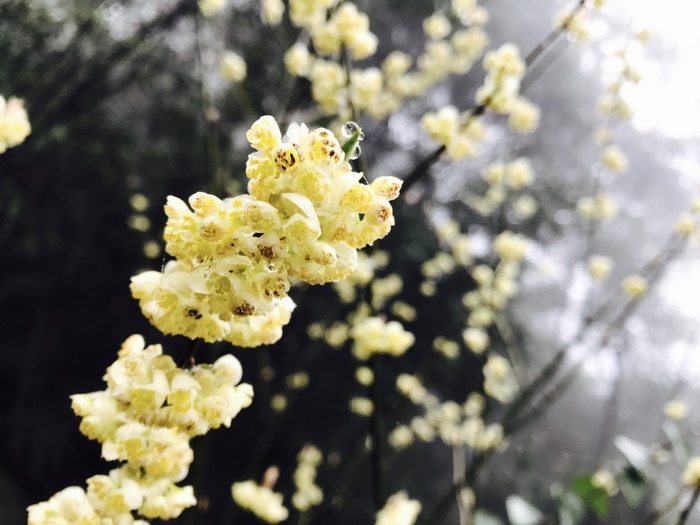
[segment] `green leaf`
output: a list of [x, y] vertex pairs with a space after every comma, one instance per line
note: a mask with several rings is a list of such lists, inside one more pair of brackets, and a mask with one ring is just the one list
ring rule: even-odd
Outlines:
[[625, 436], [617, 436], [614, 441], [615, 445], [631, 465], [635, 467], [639, 472], [645, 473], [648, 471], [650, 463], [650, 457], [648, 448], [644, 445]]
[[506, 511], [511, 525], [535, 525], [541, 521], [544, 515], [535, 507], [518, 495], [511, 495], [506, 500]]
[[577, 494], [594, 513], [600, 517], [607, 516], [609, 509], [609, 495], [603, 488], [593, 485], [591, 476], [579, 476], [572, 481], [571, 486], [575, 494]]
[[503, 525], [503, 522], [496, 516], [481, 509], [479, 509], [474, 513], [473, 518], [473, 525]]
[[577, 495], [567, 489], [565, 489], [558, 483], [550, 486], [550, 493], [557, 505], [558, 509], [558, 517], [560, 525], [580, 525], [583, 519], [585, 511], [585, 504]]
[[342, 145], [341, 148], [344, 153], [344, 160], [348, 161], [355, 150], [360, 139], [361, 133], [362, 133], [361, 129], [357, 129]]
[[643, 474], [633, 466], [629, 465], [623, 471], [619, 477], [618, 481], [622, 494], [631, 507], [636, 507], [643, 501], [647, 486], [647, 480]]

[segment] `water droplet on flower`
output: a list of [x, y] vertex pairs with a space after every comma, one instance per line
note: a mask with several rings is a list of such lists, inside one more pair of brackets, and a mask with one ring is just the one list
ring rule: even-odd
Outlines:
[[350, 160], [354, 160], [358, 158], [361, 154], [361, 148], [359, 144], [357, 144], [352, 152], [349, 157]]
[[342, 134], [346, 137], [350, 137], [356, 132], [361, 129], [360, 128], [358, 124], [352, 121], [349, 121], [344, 124], [343, 125], [341, 129]]

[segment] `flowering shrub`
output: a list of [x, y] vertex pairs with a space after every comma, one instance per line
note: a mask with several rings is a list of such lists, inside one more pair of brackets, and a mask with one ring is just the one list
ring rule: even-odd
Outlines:
[[[197, 188], [165, 197], [163, 233], [152, 226], [161, 216], [150, 211], [158, 193], [141, 173], [122, 177], [130, 212], [124, 217], [147, 262], [131, 278], [130, 289], [150, 327], [173, 338], [166, 346], [176, 356], [179, 340], [188, 340], [179, 360], [135, 334], [128, 338], [104, 376], [105, 390], [70, 396], [81, 434], [98, 443], [103, 460], [119, 464], [86, 480], [86, 486], [51, 487], [52, 496], [27, 508], [29, 525], [143, 525], [148, 520], [262, 520], [269, 523], [373, 520], [377, 525], [482, 524], [589, 523], [592, 515], [615, 522], [687, 523], [700, 494], [700, 461], [689, 442], [688, 405], [676, 395], [661, 400], [658, 411], [663, 437], [642, 438], [614, 428], [614, 414], [606, 412], [594, 459], [571, 463], [566, 452], [544, 473], [541, 452], [586, 423], [562, 424], [556, 433], [535, 424], [583, 378], [595, 358], [614, 360], [621, 376], [622, 357], [639, 337], [647, 301], [657, 300], [665, 272], [698, 237], [698, 204], [686, 197], [685, 208], [671, 225], [655, 224], [668, 238], [659, 250], [628, 254], [609, 240], [636, 213], [618, 186], [643, 168], [624, 140], [625, 125], [635, 115], [631, 95], [644, 78], [635, 65], [651, 35], [645, 30], [630, 31], [622, 43], [598, 49], [617, 66], [605, 70], [604, 94], [583, 113], [597, 111], [580, 179], [572, 184], [536, 150], [548, 119], [568, 111], [529, 91], [557, 44], [595, 42], [606, 17], [616, 20], [604, 0], [575, 0], [560, 11], [529, 53], [499, 36], [490, 18], [498, 9], [469, 0], [432, 3], [415, 25], [423, 33], [409, 44], [385, 7], [338, 0], [199, 1], [166, 7], [131, 35], [116, 7], [96, 13], [115, 51], [90, 57], [97, 64], [121, 61], [160, 27], [167, 48], [190, 44], [194, 66], [182, 74], [196, 89], [180, 110], [192, 115], [201, 145], [142, 140], [148, 155], [199, 147]], [[55, 107], [69, 107], [92, 89], [107, 88], [120, 106], [117, 87], [130, 81], [122, 63], [107, 75], [94, 70], [41, 106], [40, 89], [26, 94], [34, 135], [22, 100], [0, 98], [0, 152], [12, 170], [81, 129], [54, 120]], [[236, 441], [237, 467], [229, 469], [231, 451], [215, 450], [217, 476], [205, 477], [204, 449], [222, 444], [223, 426]], [[88, 18], [76, 27], [75, 53], [91, 54], [78, 40], [92, 23]], [[128, 129], [138, 140], [150, 134], [146, 120]], [[177, 78], [153, 75], [169, 92]], [[609, 405], [618, 403], [619, 383], [614, 383]], [[232, 15], [236, 35], [226, 35], [226, 21]], [[581, 162], [575, 149], [566, 163]], [[23, 199], [6, 200], [19, 210]], [[666, 467], [673, 454], [676, 470]]]

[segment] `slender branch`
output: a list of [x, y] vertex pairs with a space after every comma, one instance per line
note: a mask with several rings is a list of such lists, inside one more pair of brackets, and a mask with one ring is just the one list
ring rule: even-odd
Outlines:
[[673, 510], [678, 503], [682, 496], [685, 491], [684, 485], [673, 497], [670, 501], [659, 509], [654, 511], [650, 513], [642, 524], [643, 525], [655, 525], [660, 519]]
[[381, 509], [384, 505], [386, 498], [386, 484], [384, 459], [385, 455], [384, 444], [384, 427], [382, 415], [381, 365], [380, 356], [374, 353], [371, 358], [371, 365], [374, 376], [374, 379], [371, 385], [371, 391], [374, 408], [370, 421], [370, 431], [372, 447], [371, 452], [372, 483], [375, 508], [377, 510]]
[[562, 23], [548, 34], [525, 58], [525, 63], [528, 68], [546, 51], [548, 47], [554, 43], [560, 35], [567, 31], [569, 25], [573, 19], [585, 6], [586, 0], [579, 0], [577, 4], [562, 22]]
[[695, 489], [689, 502], [686, 507], [682, 510], [676, 523], [676, 525], [684, 525], [687, 521], [695, 505], [700, 497], [700, 486], [695, 488]]
[[[579, 0], [577, 4], [567, 16], [560, 26], [551, 31], [524, 59], [526, 70], [523, 81], [527, 78], [530, 69], [533, 63], [557, 40], [560, 35], [566, 31], [569, 23], [585, 6], [585, 0]], [[405, 192], [423, 177], [427, 175], [431, 166], [435, 163], [446, 149], [445, 145], [441, 145], [416, 165], [403, 179], [403, 184], [402, 189]], [[488, 101], [474, 107], [468, 111], [470, 119], [482, 115], [486, 110]]]
[[194, 358], [194, 355], [202, 341], [201, 339], [194, 339], [190, 340], [185, 352], [182, 357], [177, 366], [180, 368], [189, 368], [193, 362]]

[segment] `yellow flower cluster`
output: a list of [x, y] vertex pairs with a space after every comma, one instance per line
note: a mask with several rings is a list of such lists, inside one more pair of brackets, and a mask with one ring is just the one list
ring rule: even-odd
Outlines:
[[200, 11], [202, 15], [208, 18], [212, 17], [221, 12], [226, 6], [226, 0], [198, 0], [198, 6]]
[[467, 321], [468, 328], [462, 334], [464, 341], [473, 352], [480, 353], [486, 349], [489, 343], [488, 335], [484, 329], [493, 324], [498, 311], [504, 309], [508, 302], [518, 291], [517, 278], [520, 272], [520, 260], [524, 255], [527, 245], [527, 241], [523, 236], [506, 231], [498, 235], [493, 241], [494, 251], [502, 259], [495, 270], [484, 264], [479, 265], [471, 269], [471, 276], [478, 285], [477, 289], [467, 292], [462, 298], [462, 305], [470, 311]]
[[323, 460], [322, 454], [319, 449], [312, 445], [306, 445], [300, 452], [297, 459], [298, 465], [293, 477], [296, 490], [292, 497], [292, 503], [295, 508], [303, 512], [309, 510], [311, 507], [319, 505], [323, 500], [323, 490], [315, 483], [317, 468]]
[[382, 509], [377, 513], [376, 518], [375, 525], [413, 525], [422, 507], [419, 501], [409, 499], [407, 494], [403, 491], [391, 495]]
[[222, 56], [219, 63], [220, 72], [226, 79], [233, 83], [238, 83], [245, 79], [247, 72], [247, 67], [243, 58], [238, 54], [233, 51], [227, 50]]
[[191, 486], [179, 487], [175, 484], [186, 477], [194, 455], [188, 441], [195, 435], [202, 435], [212, 428], [228, 426], [241, 409], [250, 405], [252, 398], [252, 387], [246, 383], [238, 385], [242, 374], [240, 363], [231, 355], [222, 356], [212, 365], [204, 365], [185, 370], [177, 367], [171, 357], [163, 355], [160, 345], [145, 346], [142, 336], [135, 335], [125, 340], [117, 360], [108, 368], [104, 378], [109, 386], [103, 391], [71, 396], [73, 411], [82, 418], [80, 429], [82, 433], [102, 444], [102, 455], [107, 461], [121, 460], [126, 464], [105, 475], [94, 476], [87, 480], [87, 492], [78, 487], [71, 487], [55, 495], [48, 501], [29, 507], [29, 525], [78, 524], [92, 525], [144, 523], [133, 519], [132, 510], [147, 518], [172, 519], [196, 502]]
[[396, 387], [399, 392], [424, 409], [424, 414], [413, 418], [408, 426], [402, 425], [396, 427], [388, 436], [389, 443], [395, 448], [400, 449], [410, 445], [414, 437], [425, 442], [431, 442], [438, 436], [447, 444], [451, 446], [466, 445], [478, 450], [484, 450], [500, 447], [503, 443], [503, 428], [497, 424], [486, 425], [481, 417], [485, 404], [484, 396], [473, 392], [462, 405], [452, 401], [441, 402], [422, 385], [417, 377], [402, 373], [397, 379]]
[[614, 218], [617, 214], [618, 210], [616, 204], [606, 192], [600, 191], [593, 197], [582, 197], [577, 203], [577, 213], [583, 218], [590, 220], [605, 220]]
[[624, 279], [621, 284], [621, 288], [624, 293], [631, 298], [636, 299], [643, 297], [647, 293], [648, 287], [648, 281], [643, 277], [634, 273]]
[[519, 50], [515, 45], [508, 43], [487, 53], [483, 61], [483, 66], [487, 73], [484, 83], [477, 91], [475, 97], [477, 103], [483, 105], [488, 109], [509, 116], [509, 124], [516, 132], [529, 132], [535, 130], [539, 123], [539, 109], [526, 99], [519, 95], [521, 81], [527, 66], [520, 56]]
[[428, 133], [432, 139], [444, 145], [448, 156], [454, 160], [468, 159], [475, 158], [478, 153], [478, 145], [484, 137], [484, 126], [479, 118], [471, 117], [469, 112], [460, 113], [455, 106], [448, 105], [435, 112], [428, 112], [421, 118], [421, 124]]
[[487, 19], [486, 11], [474, 5], [454, 5], [453, 10], [461, 23], [470, 27], [455, 29], [444, 14], [436, 13], [424, 22], [428, 41], [415, 63], [410, 56], [400, 51], [394, 51], [388, 54], [381, 66], [362, 69], [355, 68], [348, 77], [344, 68], [331, 57], [337, 57], [343, 48], [348, 49], [352, 59], [358, 60], [369, 57], [375, 53], [377, 46], [376, 36], [369, 31], [368, 18], [351, 3], [342, 3], [328, 16], [328, 11], [338, 0], [313, 1], [307, 0], [291, 0], [290, 15], [294, 25], [305, 28], [310, 34], [313, 46], [319, 57], [313, 57], [306, 45], [299, 42], [293, 45], [285, 55], [285, 64], [290, 74], [310, 79], [313, 98], [325, 112], [337, 114], [350, 119], [350, 106], [357, 112], [365, 112], [378, 119], [384, 118], [399, 109], [406, 98], [420, 96], [436, 83], [453, 73], [462, 74], [467, 72], [483, 52], [489, 40], [481, 27]]
[[388, 265], [389, 260], [387, 251], [376, 250], [370, 255], [359, 251], [357, 265], [353, 273], [344, 279], [333, 283], [333, 287], [343, 303], [348, 304], [354, 301], [357, 296], [357, 288], [366, 286], [373, 280], [376, 270], [380, 270], [384, 268]]
[[597, 280], [606, 278], [612, 270], [614, 263], [610, 257], [599, 255], [593, 255], [588, 259], [587, 269], [592, 278]]
[[5, 152], [7, 148], [14, 147], [22, 143], [31, 132], [31, 127], [29, 123], [27, 114], [22, 100], [12, 97], [7, 100], [0, 94], [0, 154]]
[[[469, 204], [476, 212], [483, 216], [488, 216], [494, 213], [508, 198], [508, 192], [516, 192], [529, 186], [533, 183], [535, 178], [534, 171], [530, 162], [526, 157], [520, 157], [509, 163], [495, 162], [488, 165], [481, 173], [481, 177], [490, 186], [483, 196], [472, 199]], [[535, 211], [526, 209], [528, 205], [521, 203], [521, 214], [527, 216]]]
[[413, 334], [404, 330], [403, 326], [397, 321], [385, 321], [379, 317], [368, 317], [357, 321], [350, 330], [350, 337], [354, 339], [353, 353], [356, 358], [362, 360], [368, 360], [373, 354], [384, 353], [399, 356], [405, 353], [409, 347], [413, 345], [415, 338]]
[[222, 200], [204, 193], [195, 193], [189, 200], [191, 208], [175, 197], [169, 197], [165, 210], [168, 217], [165, 231], [166, 251], [176, 259], [166, 265], [163, 272], [145, 272], [132, 278], [131, 289], [149, 320], [162, 331], [210, 341], [226, 340], [241, 347], [273, 343], [281, 337], [282, 327], [289, 322], [294, 304], [287, 295], [291, 279], [318, 284], [344, 279], [357, 268], [357, 250], [385, 236], [394, 224], [393, 210], [389, 202], [398, 196], [402, 181], [394, 177], [379, 177], [369, 185], [360, 183], [363, 174], [352, 171], [335, 136], [324, 127], [311, 131], [304, 125], [292, 124], [284, 138], [272, 116], [265, 116], [256, 121], [248, 132], [248, 139], [257, 152], [250, 155], [247, 164], [248, 194]]
[[492, 354], [488, 358], [486, 363], [483, 368], [484, 382], [484, 391], [491, 397], [502, 403], [506, 403], [512, 400], [519, 388], [511, 366], [507, 359], [498, 355]]
[[[511, 44], [505, 44], [496, 50], [492, 50], [485, 55], [483, 63], [487, 73], [484, 83], [476, 92], [476, 102], [488, 109], [507, 116], [510, 128], [519, 133], [528, 133], [533, 131], [539, 126], [540, 110], [536, 105], [519, 95], [520, 83], [526, 67], [520, 56], [518, 48]], [[482, 141], [484, 134], [484, 126], [479, 116], [474, 115], [472, 111], [460, 112], [453, 106], [448, 105], [435, 112], [427, 112], [420, 123], [432, 138], [443, 145], [448, 156], [454, 160], [475, 158], [478, 153], [478, 144]], [[465, 71], [471, 68], [473, 63], [483, 51], [487, 43], [486, 37], [481, 35], [481, 29], [477, 27], [453, 33], [451, 41], [456, 53], [443, 41], [433, 41], [428, 44], [427, 49], [439, 49], [442, 55], [440, 59], [432, 58], [433, 63], [449, 62], [448, 70], [442, 70], [437, 66], [438, 72], [428, 77], [431, 83], [442, 78], [451, 71], [460, 70], [460, 59], [466, 62]], [[440, 33], [441, 19], [434, 16], [426, 21], [432, 32]]]
[[285, 11], [285, 6], [283, 0], [261, 0], [261, 18], [264, 23], [273, 27], [280, 24]]
[[613, 474], [606, 470], [597, 470], [591, 478], [591, 484], [595, 487], [601, 488], [610, 496], [614, 496], [619, 491], [619, 487]]
[[286, 520], [289, 514], [288, 510], [284, 507], [282, 494], [273, 492], [271, 488], [259, 485], [253, 480], [234, 483], [231, 488], [233, 500], [240, 506], [248, 510], [263, 520], [269, 523], [278, 523]]
[[700, 487], [700, 457], [697, 456], [690, 458], [682, 474], [682, 481], [685, 485], [696, 488]]

